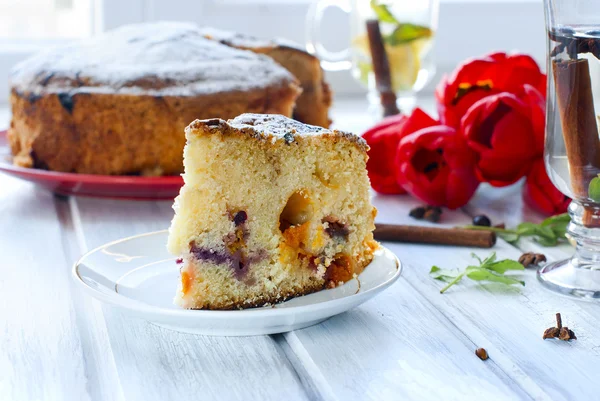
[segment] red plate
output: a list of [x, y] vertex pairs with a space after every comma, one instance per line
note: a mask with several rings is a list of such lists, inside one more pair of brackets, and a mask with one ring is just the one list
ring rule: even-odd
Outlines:
[[138, 199], [172, 199], [178, 194], [183, 182], [182, 176], [153, 177], [133, 176], [116, 176], [83, 174], [56, 172], [30, 168], [15, 167], [10, 161], [11, 156], [6, 135], [8, 131], [0, 131], [0, 171], [18, 178], [32, 182], [39, 186], [61, 195], [77, 195], [103, 197]]

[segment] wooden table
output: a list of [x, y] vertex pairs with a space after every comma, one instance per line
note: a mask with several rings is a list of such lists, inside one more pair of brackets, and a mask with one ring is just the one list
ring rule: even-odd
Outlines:
[[[85, 295], [74, 286], [70, 278], [71, 265], [84, 252], [111, 240], [167, 227], [172, 216], [171, 202], [150, 202], [58, 197], [23, 182], [0, 174], [0, 400], [460, 400], [600, 400], [600, 305], [561, 297], [542, 288], [531, 269], [524, 272], [525, 288], [464, 282], [440, 295], [441, 283], [428, 276], [431, 265], [460, 269], [472, 261], [470, 252], [486, 257], [490, 250], [385, 243], [404, 263], [403, 277], [387, 291], [357, 309], [332, 318], [319, 325], [295, 332], [261, 337], [231, 338], [205, 337], [173, 332], [128, 316]], [[449, 226], [467, 224], [475, 214], [484, 213], [511, 226], [523, 221], [538, 221], [542, 218], [523, 206], [518, 186], [501, 190], [482, 188], [472, 202], [462, 210], [444, 212], [443, 224]], [[407, 216], [408, 210], [419, 203], [407, 196], [374, 196], [373, 201], [379, 210], [378, 221], [389, 223], [416, 223]], [[501, 258], [518, 258], [523, 251], [544, 252], [550, 260], [567, 257], [573, 250], [567, 245], [547, 249], [523, 239], [517, 248], [500, 240], [494, 249]], [[364, 105], [360, 102], [341, 102], [334, 114], [339, 127], [360, 129], [365, 126]], [[562, 312], [564, 323], [576, 331], [578, 341], [567, 342], [541, 339], [544, 329], [554, 324], [554, 312]], [[482, 361], [473, 354], [477, 347], [486, 347], [491, 359]]]

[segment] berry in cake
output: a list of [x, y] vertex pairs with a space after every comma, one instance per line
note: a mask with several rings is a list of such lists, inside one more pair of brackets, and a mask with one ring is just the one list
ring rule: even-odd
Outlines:
[[367, 146], [362, 139], [352, 134], [303, 124], [280, 115], [243, 114], [227, 122], [220, 119], [196, 120], [186, 128], [187, 144], [184, 151], [185, 183], [174, 205], [175, 213], [170, 230], [168, 247], [170, 252], [183, 260], [180, 265], [181, 279], [175, 301], [181, 307], [193, 309], [230, 309], [260, 306], [336, 286], [353, 278], [369, 264], [378, 245], [373, 239], [375, 209], [369, 200], [369, 183], [366, 172]]

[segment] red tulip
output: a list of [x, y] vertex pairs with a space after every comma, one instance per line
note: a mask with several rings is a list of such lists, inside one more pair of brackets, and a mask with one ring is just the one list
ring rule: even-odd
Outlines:
[[363, 138], [368, 137], [377, 132], [390, 126], [401, 124], [406, 120], [407, 116], [404, 114], [397, 114], [385, 118], [379, 122], [363, 133]]
[[544, 162], [541, 157], [534, 163], [528, 176], [523, 191], [523, 198], [526, 204], [535, 209], [547, 215], [553, 215], [566, 212], [571, 199], [558, 190], [551, 181], [546, 173]]
[[461, 122], [461, 131], [467, 141], [468, 146], [477, 153], [478, 157], [475, 171], [480, 181], [487, 182], [494, 186], [500, 187], [512, 184], [528, 173], [534, 161], [543, 155], [545, 110], [543, 97], [537, 90], [527, 84], [518, 95], [503, 93], [486, 97], [473, 104]]
[[367, 168], [372, 187], [377, 192], [385, 194], [402, 194], [407, 192], [397, 184], [395, 175], [394, 160], [398, 144], [403, 137], [419, 129], [439, 124], [433, 119], [420, 109], [416, 108], [410, 116], [401, 115], [389, 117], [385, 119], [364, 133], [363, 137], [367, 142], [370, 148], [369, 153], [369, 159], [367, 163]]
[[405, 137], [401, 140], [397, 150], [395, 162], [396, 166], [396, 176], [398, 183], [413, 196], [432, 206], [446, 206], [452, 209], [462, 206], [469, 201], [479, 184], [474, 172], [474, 166], [476, 159], [475, 153], [469, 149], [464, 140], [453, 128], [441, 125], [437, 125], [417, 131]]
[[485, 97], [505, 92], [516, 94], [522, 91], [523, 85], [530, 85], [537, 89], [545, 98], [546, 86], [546, 76], [540, 70], [536, 62], [529, 56], [521, 54], [508, 55], [500, 52], [483, 57], [468, 60], [454, 70], [453, 75], [443, 77], [436, 89], [436, 94], [440, 119], [443, 124], [458, 127], [461, 119], [473, 104]]

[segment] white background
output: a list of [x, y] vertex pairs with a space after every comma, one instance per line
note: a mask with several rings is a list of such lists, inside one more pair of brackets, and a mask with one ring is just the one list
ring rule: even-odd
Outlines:
[[[53, 0], [58, 1], [90, 1], [89, 33], [98, 32], [128, 23], [147, 21], [170, 20], [193, 21], [200, 24], [252, 34], [262, 37], [284, 37], [303, 44], [305, 39], [305, 16], [311, 0]], [[545, 44], [543, 9], [541, 0], [440, 0], [439, 24], [434, 52], [439, 73], [425, 92], [430, 92], [442, 74], [451, 71], [462, 60], [497, 50], [526, 52], [534, 56], [541, 64], [544, 60]], [[6, 104], [8, 92], [8, 74], [13, 64], [40, 48], [61, 40], [54, 38], [46, 38], [23, 41], [16, 38], [0, 38], [0, 105]], [[349, 19], [340, 11], [333, 10], [327, 13], [322, 31], [330, 48], [339, 50], [349, 43]], [[353, 80], [348, 72], [328, 73], [328, 78], [337, 96], [363, 92], [362, 88]]]

